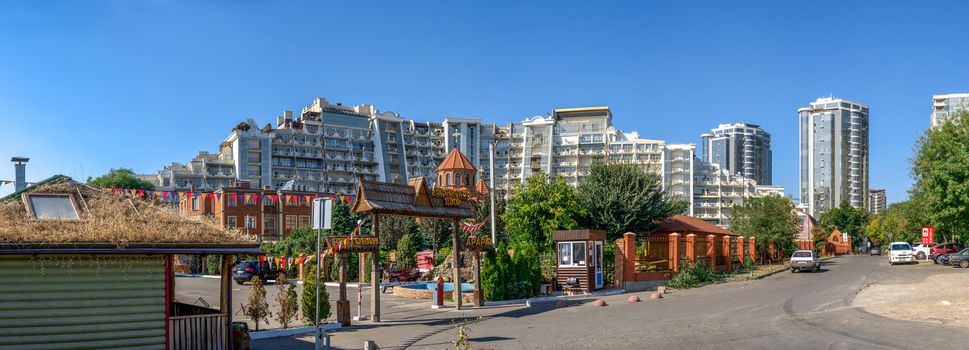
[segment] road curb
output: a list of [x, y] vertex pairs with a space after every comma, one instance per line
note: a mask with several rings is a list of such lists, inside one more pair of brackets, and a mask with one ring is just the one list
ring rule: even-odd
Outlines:
[[626, 291], [621, 289], [612, 289], [604, 291], [587, 293], [586, 294], [572, 295], [537, 297], [525, 299], [521, 299], [498, 301], [486, 301], [484, 306], [500, 306], [522, 304], [529, 306], [534, 303], [548, 302], [560, 300], [580, 300], [606, 296], [617, 295], [626, 293]]
[[176, 273], [175, 276], [178, 277], [202, 278], [222, 279], [221, 278], [221, 276], [211, 275], [198, 274], [194, 274]]
[[[250, 332], [249, 336], [251, 340], [257, 340], [273, 338], [294, 336], [295, 335], [310, 334], [315, 332], [315, 327], [311, 326], [307, 326], [303, 327], [262, 331], [254, 332]], [[338, 323], [331, 323], [323, 325], [323, 330], [328, 331], [337, 330], [342, 328], [342, 325]]]

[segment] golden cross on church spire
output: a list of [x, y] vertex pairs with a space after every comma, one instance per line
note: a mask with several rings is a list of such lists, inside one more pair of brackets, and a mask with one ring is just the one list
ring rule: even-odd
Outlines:
[[454, 148], [456, 148], [460, 149], [459, 145], [460, 143], [460, 137], [461, 133], [456, 129], [455, 129], [454, 133], [451, 135], [454, 136]]

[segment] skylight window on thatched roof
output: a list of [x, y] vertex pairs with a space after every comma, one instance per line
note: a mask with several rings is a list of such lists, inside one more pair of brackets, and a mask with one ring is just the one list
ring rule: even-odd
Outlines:
[[32, 218], [40, 220], [79, 220], [78, 210], [72, 196], [68, 194], [48, 193], [30, 193], [24, 195], [25, 206]]

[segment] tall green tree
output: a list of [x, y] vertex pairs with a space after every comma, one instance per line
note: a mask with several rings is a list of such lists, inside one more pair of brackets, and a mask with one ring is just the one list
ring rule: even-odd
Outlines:
[[866, 228], [870, 219], [870, 214], [865, 208], [856, 208], [852, 206], [846, 201], [842, 201], [839, 207], [831, 209], [821, 214], [818, 220], [818, 225], [829, 233], [836, 229], [843, 233], [848, 233], [852, 240], [852, 245], [857, 246], [861, 244], [866, 233]]
[[104, 188], [118, 188], [125, 189], [148, 190], [154, 190], [155, 186], [150, 182], [137, 178], [135, 174], [131, 169], [123, 168], [118, 168], [116, 169], [112, 169], [106, 174], [99, 176], [96, 178], [87, 178], [87, 184], [95, 187]]
[[418, 232], [419, 228], [415, 219], [412, 217], [393, 215], [384, 215], [379, 217], [380, 230], [379, 237], [381, 248], [385, 250], [391, 250], [398, 245], [398, 241], [405, 235], [412, 235], [412, 243], [416, 243], [417, 248], [424, 243], [420, 239]]
[[449, 247], [451, 242], [451, 233], [452, 225], [450, 220], [434, 218], [418, 218], [418, 233], [421, 237], [421, 240], [425, 242], [432, 250], [436, 252], [443, 247]]
[[768, 251], [768, 242], [773, 241], [776, 249], [786, 253], [796, 249], [795, 237], [800, 231], [800, 222], [797, 216], [793, 202], [789, 199], [775, 194], [762, 197], [746, 199], [742, 204], [732, 208], [730, 223], [730, 229], [745, 237], [756, 237], [757, 250], [763, 255]]
[[[508, 238], [505, 228], [505, 224], [501, 215], [506, 211], [507, 201], [500, 195], [496, 193], [495, 202], [495, 209], [496, 221], [495, 219], [496, 234], [498, 241], [507, 242]], [[485, 196], [482, 203], [477, 206], [476, 215], [476, 222], [484, 222], [485, 224], [478, 233], [481, 234], [491, 236], [490, 202], [490, 198]]]
[[409, 269], [417, 266], [416, 255], [418, 248], [413, 235], [408, 233], [399, 239], [396, 245], [397, 259], [398, 269]]
[[871, 242], [873, 246], [879, 246], [889, 241], [896, 241], [900, 240], [912, 242], [910, 235], [905, 234], [907, 223], [905, 218], [900, 215], [899, 210], [897, 208], [889, 208], [871, 219], [865, 230], [866, 235]]
[[511, 241], [535, 245], [540, 252], [554, 252], [551, 236], [551, 231], [576, 228], [587, 213], [586, 209], [581, 206], [575, 189], [560, 178], [552, 178], [544, 174], [539, 174], [528, 178], [523, 184], [517, 185], [508, 203], [507, 210], [501, 215]]
[[[360, 215], [352, 212], [349, 204], [338, 201], [333, 204], [332, 225], [333, 229], [328, 232], [323, 232], [329, 235], [350, 235], [357, 226], [358, 220], [366, 220], [367, 219], [365, 215]], [[361, 229], [361, 234], [370, 234], [370, 227], [365, 223]]]
[[926, 221], [935, 225], [937, 234], [942, 236], [943, 240], [948, 240], [965, 242], [969, 240], [969, 111], [963, 110], [949, 117], [944, 124], [929, 129], [917, 141], [915, 149], [916, 154], [912, 161], [912, 175], [915, 181], [912, 192], [918, 196], [920, 204], [926, 211]]
[[[921, 227], [926, 225], [931, 226], [935, 225], [927, 209], [921, 202], [922, 195], [911, 190], [909, 194], [909, 199], [889, 205], [887, 211], [896, 214], [902, 226], [899, 235], [890, 237], [890, 241], [902, 241], [914, 243], [921, 241]], [[942, 239], [941, 235], [937, 240], [938, 241]]]
[[629, 164], [612, 164], [600, 163], [592, 166], [588, 175], [578, 187], [579, 204], [588, 211], [585, 222], [585, 227], [606, 230], [608, 242], [620, 238], [624, 232], [648, 233], [661, 222], [676, 214], [681, 214], [687, 209], [687, 202], [673, 199], [669, 193], [663, 189], [660, 177], [655, 174], [645, 172], [641, 166]]

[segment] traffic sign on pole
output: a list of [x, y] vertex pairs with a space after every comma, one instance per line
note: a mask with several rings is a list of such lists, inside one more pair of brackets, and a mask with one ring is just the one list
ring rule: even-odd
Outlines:
[[319, 230], [320, 229], [332, 229], [332, 198], [318, 198], [313, 200], [312, 207], [312, 217], [313, 229]]

